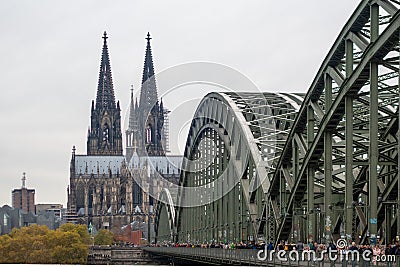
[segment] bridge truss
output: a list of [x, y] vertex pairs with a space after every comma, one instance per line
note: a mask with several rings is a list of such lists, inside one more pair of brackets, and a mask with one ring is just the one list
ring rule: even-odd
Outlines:
[[[186, 145], [185, 156], [188, 160], [183, 165], [180, 182], [182, 187], [194, 188], [190, 193], [180, 189], [175, 207], [175, 222], [169, 231], [176, 242], [211, 242], [250, 241], [260, 239], [277, 243], [281, 240], [327, 242], [342, 237], [359, 242], [381, 240], [389, 243], [400, 231], [400, 217], [398, 137], [399, 123], [399, 56], [400, 2], [393, 0], [376, 0], [361, 2], [343, 28], [322, 64], [306, 95], [269, 93], [211, 93], [202, 100], [193, 119]], [[159, 217], [159, 226], [169, 215]], [[158, 235], [159, 240], [168, 238]]]

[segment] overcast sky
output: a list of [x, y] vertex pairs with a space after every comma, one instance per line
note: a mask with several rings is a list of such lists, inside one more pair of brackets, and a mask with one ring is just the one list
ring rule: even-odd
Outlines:
[[[297, 0], [275, 1], [269, 0], [231, 1], [227, 0], [211, 1], [106, 1], [102, 0], [82, 1], [23, 1], [1, 0], [0, 5], [0, 82], [1, 92], [0, 103], [1, 147], [0, 174], [0, 206], [11, 203], [11, 189], [20, 188], [22, 172], [27, 172], [27, 187], [36, 189], [36, 203], [66, 203], [66, 189], [69, 182], [69, 167], [72, 146], [76, 145], [78, 154], [86, 153], [86, 138], [89, 121], [91, 100], [95, 98], [101, 53], [103, 30], [107, 31], [109, 36], [108, 43], [116, 98], [120, 100], [123, 119], [129, 103], [129, 88], [132, 83], [136, 89], [140, 86], [147, 30], [151, 32], [154, 64], [156, 72], [181, 63], [196, 61], [211, 61], [229, 66], [248, 76], [262, 91], [306, 92], [322, 62], [341, 29], [358, 4], [359, 0]], [[165, 103], [167, 107], [177, 103]]]

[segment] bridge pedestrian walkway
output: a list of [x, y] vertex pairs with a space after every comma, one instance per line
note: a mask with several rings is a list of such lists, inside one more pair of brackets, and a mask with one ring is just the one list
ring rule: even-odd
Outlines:
[[[276, 256], [272, 257], [272, 260], [266, 259], [259, 259], [257, 255], [260, 250], [252, 249], [233, 249], [211, 248], [204, 248], [196, 247], [192, 248], [182, 247], [144, 247], [143, 250], [151, 254], [161, 256], [197, 262], [201, 264], [228, 265], [242, 265], [253, 266], [257, 265], [266, 266], [290, 266], [313, 267], [400, 267], [400, 258], [396, 257], [396, 262], [379, 262], [375, 263], [362, 261], [353, 263], [345, 261], [328, 262], [330, 260], [312, 262], [314, 261], [280, 261]], [[263, 257], [264, 253], [259, 256]]]

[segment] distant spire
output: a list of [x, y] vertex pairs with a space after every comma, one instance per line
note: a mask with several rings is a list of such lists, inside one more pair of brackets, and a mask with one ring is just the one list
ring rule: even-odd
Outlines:
[[[74, 162], [76, 150], [75, 146], [73, 146], [72, 151], [72, 159]], [[90, 133], [90, 129], [88, 129], [88, 137]]]
[[27, 173], [23, 172], [23, 176], [21, 180], [22, 180], [22, 188], [26, 188], [26, 174]]
[[143, 75], [142, 80], [142, 84], [146, 82], [148, 79], [154, 75], [154, 69], [152, 55], [150, 40], [153, 39], [150, 37], [150, 33], [148, 32], [147, 34], [147, 38], [144, 38], [147, 40], [146, 53], [145, 57]]
[[133, 85], [132, 84], [130, 89], [131, 91], [131, 104], [133, 104], [133, 99], [134, 93], [133, 95], [134, 89]]
[[144, 63], [143, 73], [142, 80], [142, 86], [140, 96], [140, 108], [144, 110], [148, 110], [156, 104], [158, 96], [157, 95], [157, 90], [155, 78], [154, 73], [154, 68], [150, 40], [152, 39], [148, 31], [146, 41], [147, 39], [146, 53]]
[[108, 36], [105, 30], [103, 37], [103, 42], [102, 57], [101, 61], [99, 77], [97, 94], [96, 99], [96, 109], [115, 109], [115, 99], [113, 85], [109, 56], [107, 42]]
[[135, 115], [135, 111], [134, 94], [134, 89], [132, 84], [130, 89], [131, 91], [131, 97], [129, 115], [129, 123], [128, 127], [129, 129], [133, 129], [135, 122], [136, 117]]

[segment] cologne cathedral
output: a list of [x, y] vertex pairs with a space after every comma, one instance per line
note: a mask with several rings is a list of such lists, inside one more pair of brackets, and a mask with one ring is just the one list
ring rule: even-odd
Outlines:
[[104, 32], [102, 52], [96, 99], [91, 102], [91, 116], [87, 139], [87, 155], [78, 155], [74, 146], [70, 166], [70, 183], [67, 190], [68, 196], [68, 221], [93, 225], [94, 229], [106, 228], [115, 230], [130, 224], [140, 225], [142, 223], [150, 225], [154, 219], [156, 200], [162, 189], [178, 183], [179, 177], [179, 168], [182, 160], [181, 156], [166, 156], [168, 149], [168, 110], [164, 107], [163, 102], [158, 100], [157, 90], [149, 32], [146, 37], [147, 42], [139, 102], [134, 96], [132, 88], [129, 112], [129, 122], [126, 131], [126, 156], [123, 150], [123, 138], [121, 126], [121, 110], [119, 101], [116, 102], [111, 71], [106, 32]]

